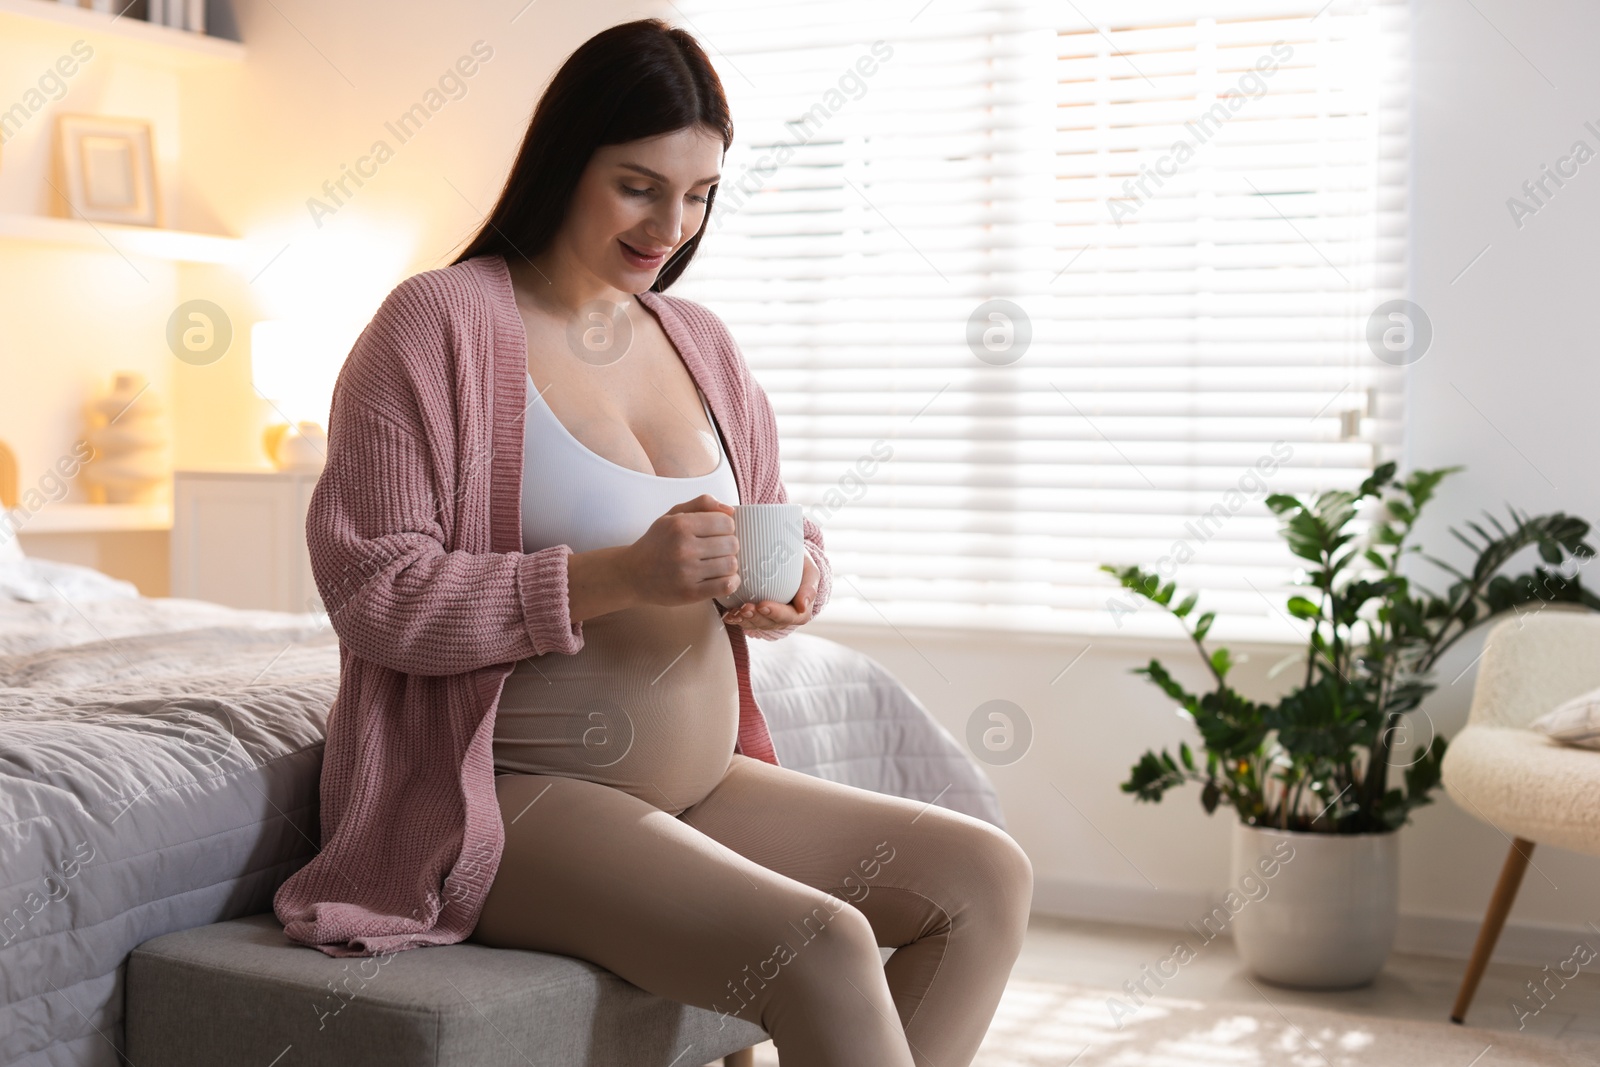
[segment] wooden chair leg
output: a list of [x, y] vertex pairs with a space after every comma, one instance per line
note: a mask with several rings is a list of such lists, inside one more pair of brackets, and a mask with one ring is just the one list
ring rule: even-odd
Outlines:
[[1513, 842], [1494, 890], [1450, 1017], [1452, 1022], [1462, 1024], [1493, 951], [1518, 891], [1531, 857], [1534, 843], [1517, 837]]
[[754, 1048], [745, 1048], [724, 1058], [724, 1067], [754, 1067]]

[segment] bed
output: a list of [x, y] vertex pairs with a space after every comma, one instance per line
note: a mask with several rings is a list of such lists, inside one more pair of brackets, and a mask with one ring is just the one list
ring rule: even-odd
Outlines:
[[[141, 597], [132, 586], [86, 568], [23, 558], [0, 543], [0, 1066], [116, 1065], [121, 1060], [124, 961], [137, 944], [166, 933], [268, 911], [275, 888], [313, 854], [318, 835], [316, 802], [324, 722], [337, 688], [338, 640], [321, 615], [239, 610], [194, 600]], [[932, 802], [1002, 825], [996, 793], [973, 761], [912, 695], [876, 662], [836, 642], [800, 632], [778, 642], [750, 641], [752, 682], [784, 764], [818, 776]]]

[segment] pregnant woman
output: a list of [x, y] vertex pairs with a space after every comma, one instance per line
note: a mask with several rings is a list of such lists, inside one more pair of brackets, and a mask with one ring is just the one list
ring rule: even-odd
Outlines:
[[732, 504], [784, 502], [773, 411], [720, 319], [699, 304], [664, 295], [704, 237], [732, 128], [720, 82], [692, 36], [651, 19], [606, 29], [570, 56], [541, 98], [498, 205], [456, 262], [398, 285], [350, 353], [333, 400], [328, 461], [307, 518], [314, 573], [345, 658], [322, 771], [322, 852], [281, 887], [274, 905], [290, 936], [333, 955], [363, 955], [466, 940], [588, 959], [649, 992], [758, 1024], [772, 1036], [785, 1067], [964, 1067], [975, 1057], [1023, 940], [1032, 890], [1031, 864], [1013, 840], [992, 825], [942, 808], [830, 782], [779, 766], [749, 683], [746, 636], [777, 640], [812, 619], [828, 597], [831, 576], [820, 529], [804, 521], [804, 575], [794, 600], [722, 608], [739, 587]]

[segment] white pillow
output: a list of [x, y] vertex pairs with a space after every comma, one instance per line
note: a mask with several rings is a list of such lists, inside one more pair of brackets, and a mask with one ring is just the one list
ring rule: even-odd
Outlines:
[[1530, 723], [1530, 729], [1544, 733], [1559, 742], [1573, 746], [1600, 750], [1600, 688], [1573, 698]]
[[50, 600], [93, 601], [138, 598], [139, 592], [132, 583], [111, 577], [91, 568], [55, 561], [24, 559], [0, 561], [0, 600], [38, 602]]
[[21, 546], [19, 537], [12, 529], [10, 524], [4, 517], [4, 512], [0, 510], [0, 563], [21, 561], [26, 558]]

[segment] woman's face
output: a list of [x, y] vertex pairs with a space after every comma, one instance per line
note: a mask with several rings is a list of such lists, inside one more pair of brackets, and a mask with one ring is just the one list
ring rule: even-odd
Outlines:
[[567, 259], [622, 293], [639, 293], [648, 290], [671, 255], [698, 233], [706, 214], [710, 189], [718, 180], [723, 147], [720, 137], [699, 126], [596, 150], [580, 180], [560, 240], [566, 244]]

